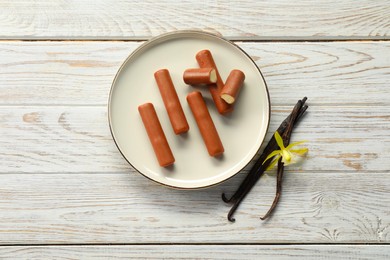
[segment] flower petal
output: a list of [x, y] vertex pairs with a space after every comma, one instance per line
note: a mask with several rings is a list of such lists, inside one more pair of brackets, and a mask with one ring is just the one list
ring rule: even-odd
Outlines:
[[281, 154], [281, 150], [276, 150], [272, 152], [266, 157], [266, 158], [263, 163], [263, 164], [268, 160], [276, 155]]
[[281, 150], [285, 149], [285, 147], [283, 143], [283, 139], [282, 138], [278, 132], [277, 130], [274, 135], [275, 137], [275, 139], [278, 145], [281, 149]]
[[303, 148], [301, 149], [290, 149], [290, 152], [295, 153], [299, 155], [303, 155], [307, 153], [308, 152], [308, 148]]
[[290, 162], [293, 158], [293, 154], [288, 150], [286, 149], [282, 151], [283, 162], [285, 162], [283, 163]]
[[287, 149], [289, 149], [297, 145], [303, 144], [304, 143], [308, 141], [303, 140], [305, 141], [294, 142], [289, 144], [286, 148]]
[[280, 155], [276, 157], [267, 168], [266, 171], [272, 169], [276, 164], [281, 156]]

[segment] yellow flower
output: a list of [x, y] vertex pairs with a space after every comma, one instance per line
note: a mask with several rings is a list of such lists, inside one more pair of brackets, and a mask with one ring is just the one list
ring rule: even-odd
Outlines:
[[286, 147], [284, 146], [283, 141], [279, 133], [276, 131], [274, 135], [277, 143], [280, 148], [280, 150], [276, 150], [269, 154], [263, 163], [263, 165], [266, 161], [275, 156], [274, 160], [271, 163], [268, 167], [267, 170], [273, 168], [279, 159], [282, 158], [282, 162], [283, 162], [285, 166], [298, 162], [301, 157], [308, 152], [308, 148], [294, 149], [290, 149], [295, 146], [303, 143], [307, 141], [305, 141], [295, 142], [290, 144]]

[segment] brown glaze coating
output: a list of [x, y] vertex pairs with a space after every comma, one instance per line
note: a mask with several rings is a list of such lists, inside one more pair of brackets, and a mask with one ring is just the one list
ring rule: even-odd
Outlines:
[[162, 69], [155, 72], [154, 75], [164, 103], [166, 109], [172, 126], [175, 134], [179, 134], [187, 132], [189, 130], [189, 126], [184, 113], [174, 86], [168, 70], [166, 69]]
[[211, 94], [218, 111], [221, 114], [226, 114], [233, 111], [233, 106], [227, 103], [220, 97], [220, 93], [224, 85], [223, 81], [219, 73], [211, 53], [209, 50], [203, 50], [201, 51], [200, 51], [196, 54], [196, 58], [200, 67], [203, 68], [213, 68], [216, 70], [217, 78], [217, 82], [214, 84], [210, 84], [209, 86], [209, 90]]
[[238, 70], [232, 70], [229, 75], [221, 92], [221, 98], [225, 100], [225, 102], [229, 103], [230, 104], [234, 103], [237, 97], [245, 79], [245, 75], [242, 71]]
[[153, 148], [160, 166], [165, 167], [171, 165], [175, 162], [175, 159], [169, 145], [160, 123], [154, 107], [152, 103], [146, 103], [139, 106], [138, 109], [148, 136]]
[[216, 72], [214, 68], [193, 68], [189, 69], [186, 69], [183, 74], [183, 79], [186, 84], [193, 85], [211, 84], [216, 83], [217, 78], [216, 77]]
[[210, 156], [216, 156], [220, 155], [224, 152], [224, 148], [215, 126], [208, 110], [205, 102], [200, 92], [192, 92], [187, 95], [187, 101], [190, 107], [199, 129]]

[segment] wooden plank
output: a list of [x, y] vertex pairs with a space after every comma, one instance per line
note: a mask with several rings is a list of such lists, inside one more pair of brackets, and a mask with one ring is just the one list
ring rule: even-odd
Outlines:
[[390, 243], [390, 180], [387, 173], [346, 173], [342, 172], [310, 173], [291, 172], [285, 175], [282, 198], [272, 218], [264, 222], [259, 219], [267, 210], [273, 199], [275, 187], [275, 175], [265, 175], [248, 196], [237, 212], [235, 223], [230, 223], [226, 218], [229, 207], [221, 201], [221, 192], [232, 192], [238, 185], [241, 178], [236, 177], [221, 185], [206, 190], [190, 191], [175, 190], [160, 186], [135, 173], [105, 174], [6, 174], [0, 181], [0, 245], [64, 244], [75, 243], [79, 244], [92, 243], [224, 243]]
[[29, 39], [53, 38], [100, 39], [121, 39], [144, 38], [174, 30], [197, 28], [216, 31], [225, 36], [248, 39], [260, 39], [264, 37], [302, 37], [320, 39], [324, 36], [339, 37], [388, 37], [390, 33], [390, 6], [387, 1], [379, 1], [361, 0], [357, 5], [354, 1], [320, 0], [315, 2], [307, 1], [265, 1], [251, 1], [247, 0], [233, 1], [161, 1], [110, 1], [98, 0], [92, 5], [87, 1], [22, 1], [2, 0], [0, 6], [0, 37], [8, 39], [12, 38]]
[[28, 247], [15, 246], [11, 247], [7, 246], [0, 247], [0, 255], [6, 259], [24, 258], [33, 259], [84, 259], [88, 258], [101, 259], [123, 258], [127, 259], [131, 258], [142, 259], [239, 259], [273, 259], [277, 260], [290, 259], [300, 259], [327, 258], [336, 260], [341, 259], [361, 260], [366, 259], [388, 259], [390, 256], [390, 247], [387, 245], [312, 245], [150, 245], [146, 246], [142, 245], [128, 245], [116, 246], [63, 246], [59, 247], [49, 246], [26, 246]]
[[[1, 106], [0, 111], [0, 141], [2, 145], [0, 152], [0, 173], [36, 173], [47, 172], [51, 173], [72, 172], [126, 172], [133, 171], [120, 154], [115, 146], [109, 131], [106, 108], [101, 106], [91, 107], [11, 107]], [[388, 171], [390, 167], [390, 139], [388, 133], [390, 129], [389, 107], [374, 106], [370, 107], [342, 107], [314, 106], [309, 108], [308, 112], [301, 124], [294, 132], [293, 140], [308, 140], [307, 146], [310, 150], [308, 157], [303, 164], [289, 167], [293, 171], [345, 171], [359, 172], [380, 171]], [[275, 106], [272, 111], [271, 122], [269, 133], [266, 140], [270, 139], [272, 133], [290, 112], [292, 108], [285, 106], [281, 107]], [[140, 146], [133, 149], [142, 149]]]
[[[306, 95], [311, 98], [312, 104], [347, 105], [390, 105], [390, 89], [387, 84], [390, 80], [388, 53], [390, 42], [366, 42], [280, 43], [238, 43], [256, 62], [263, 73], [269, 88], [272, 103], [278, 105], [294, 104], [295, 100]], [[0, 99], [0, 104], [5, 105], [23, 104], [28, 105], [43, 104], [54, 105], [102, 105], [107, 103], [111, 83], [120, 65], [126, 58], [141, 43], [126, 42], [26, 42], [9, 41], [0, 43], [0, 84], [1, 88]]]

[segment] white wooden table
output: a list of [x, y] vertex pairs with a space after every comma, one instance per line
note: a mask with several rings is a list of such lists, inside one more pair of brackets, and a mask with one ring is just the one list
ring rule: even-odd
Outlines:
[[[325, 259], [390, 259], [390, 0], [332, 1], [169, 1], [29, 1], [1, 0], [0, 6], [0, 257], [34, 259], [60, 258], [83, 259], [92, 257], [159, 258], [280, 259], [321, 257]], [[236, 223], [227, 222], [226, 215], [229, 209], [220, 199], [222, 192], [232, 193], [245, 175], [246, 170], [221, 185], [202, 191], [179, 191], [160, 186], [139, 175], [124, 160], [116, 148], [110, 134], [107, 119], [107, 101], [112, 80], [120, 65], [131, 52], [147, 39], [168, 31], [193, 28], [216, 32], [234, 41], [254, 59], [264, 75], [269, 88], [272, 105], [272, 117], [268, 139], [298, 99], [308, 95], [310, 108], [307, 115], [294, 133], [292, 141], [307, 139], [310, 152], [304, 165], [287, 167], [281, 201], [271, 219], [264, 222], [258, 219], [269, 207], [275, 192], [275, 176], [264, 175], [236, 212]]]

